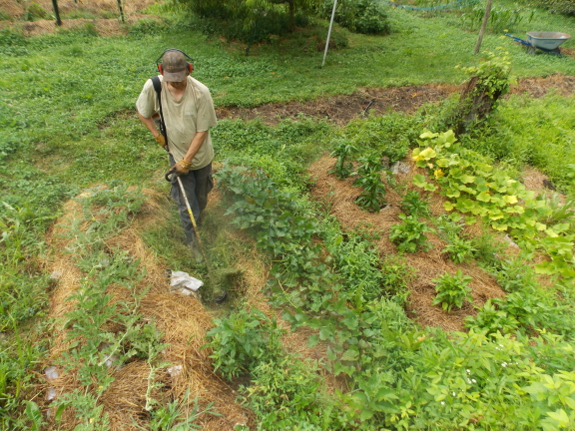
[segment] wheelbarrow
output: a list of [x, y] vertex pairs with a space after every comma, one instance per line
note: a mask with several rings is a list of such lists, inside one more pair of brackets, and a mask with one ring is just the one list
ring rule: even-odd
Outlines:
[[515, 41], [527, 47], [527, 51], [530, 53], [534, 53], [538, 50], [561, 57], [559, 46], [567, 40], [571, 38], [571, 36], [565, 33], [557, 32], [527, 32], [528, 39], [526, 40], [507, 34], [505, 35], [511, 38]]

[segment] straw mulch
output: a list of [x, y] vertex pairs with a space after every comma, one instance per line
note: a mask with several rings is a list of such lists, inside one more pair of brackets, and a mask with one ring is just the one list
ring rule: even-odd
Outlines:
[[[89, 1], [81, 0], [57, 0], [58, 8], [60, 15], [69, 14], [75, 12], [79, 14], [86, 13], [90, 13], [96, 15], [101, 11], [110, 12], [119, 15], [118, 0], [93, 0]], [[0, 10], [9, 14], [14, 19], [23, 19], [28, 5], [20, 0], [0, 0]], [[125, 16], [131, 15], [140, 14], [142, 10], [153, 4], [155, 0], [132, 0], [128, 2], [122, 2], [122, 8]], [[39, 0], [34, 3], [39, 5], [47, 14], [52, 15], [54, 10], [52, 0]], [[62, 21], [75, 21], [65, 19]]]
[[148, 15], [135, 15], [125, 18], [126, 24], [122, 24], [118, 19], [71, 19], [62, 21], [62, 26], [58, 26], [54, 20], [42, 20], [20, 23], [22, 22], [0, 21], [0, 28], [12, 27], [21, 28], [25, 36], [37, 36], [51, 33], [55, 33], [61, 30], [75, 30], [85, 28], [88, 24], [93, 25], [99, 36], [108, 37], [126, 34], [128, 29], [127, 24], [133, 24], [143, 19], [158, 19]]
[[[408, 308], [409, 315], [423, 325], [438, 326], [449, 331], [463, 331], [464, 317], [477, 314], [474, 306], [482, 306], [488, 299], [504, 296], [504, 292], [496, 282], [494, 278], [473, 263], [457, 265], [447, 259], [441, 252], [446, 244], [434, 234], [428, 234], [428, 240], [434, 247], [427, 252], [406, 253], [405, 256], [410, 267], [416, 271], [416, 277], [409, 283], [410, 293]], [[338, 219], [345, 230], [352, 230], [364, 225], [372, 231], [378, 232], [382, 235], [376, 244], [382, 256], [398, 253], [396, 247], [389, 239], [390, 227], [402, 221], [398, 217], [401, 212], [399, 205], [402, 198], [393, 188], [387, 187], [387, 206], [378, 213], [370, 213], [363, 210], [354, 202], [361, 192], [360, 188], [353, 186], [354, 179], [350, 178], [340, 181], [332, 174], [327, 173], [334, 167], [336, 159], [325, 156], [313, 164], [309, 169], [314, 185], [311, 195], [323, 202]], [[447, 314], [440, 306], [431, 305], [435, 294], [434, 284], [431, 280], [439, 277], [446, 273], [454, 274], [459, 269], [474, 279], [469, 285], [472, 290], [473, 304], [465, 304], [461, 310], [456, 309]], [[410, 164], [410, 172], [406, 174], [398, 173], [396, 178], [399, 183], [411, 184], [411, 177], [417, 173], [421, 173], [409, 159], [403, 162]], [[430, 206], [433, 214], [437, 215], [443, 212], [443, 198], [435, 192], [430, 198]], [[467, 227], [465, 232], [471, 235], [480, 233], [480, 228], [476, 226]]]
[[[111, 252], [119, 249], [126, 252], [139, 261], [145, 274], [136, 289], [150, 289], [143, 298], [137, 312], [141, 314], [144, 322], [152, 321], [163, 334], [162, 342], [169, 344], [161, 353], [161, 361], [169, 362], [171, 366], [157, 369], [153, 381], [155, 385], [150, 398], [163, 403], [170, 402], [176, 399], [183, 400], [188, 390], [188, 400], [183, 410], [187, 413], [191, 412], [196, 398], [200, 410], [204, 410], [212, 402], [211, 410], [219, 415], [202, 414], [196, 422], [206, 430], [233, 430], [236, 424], [253, 425], [253, 414], [235, 403], [236, 393], [213, 372], [209, 349], [202, 349], [206, 332], [211, 326], [211, 317], [195, 297], [170, 292], [169, 281], [165, 275], [166, 269], [149, 250], [138, 234], [139, 230], [159, 222], [166, 215], [161, 196], [145, 189], [147, 199], [136, 219], [131, 226], [105, 244]], [[51, 298], [49, 316], [57, 322], [45, 369], [57, 363], [64, 352], [69, 349], [66, 332], [62, 327], [62, 318], [75, 307], [74, 301], [66, 300], [79, 289], [83, 274], [74, 264], [70, 252], [75, 244], [63, 236], [69, 226], [80, 214], [80, 208], [77, 202], [71, 200], [65, 206], [65, 214], [51, 231], [48, 240], [53, 249], [52, 258], [46, 265], [58, 282]], [[110, 420], [110, 430], [137, 430], [137, 425], [146, 426], [150, 414], [145, 410], [150, 366], [146, 361], [135, 359], [119, 368], [113, 365], [108, 370], [115, 379], [99, 400]], [[57, 365], [58, 378], [47, 380], [38, 388], [42, 398], [42, 407], [48, 417], [53, 417], [54, 410], [50, 405], [49, 394], [60, 396], [77, 388], [90, 391], [95, 388], [82, 388], [74, 370], [67, 372]], [[71, 409], [66, 409], [59, 428], [53, 422], [48, 429], [71, 429], [79, 423]], [[113, 302], [130, 300], [130, 292], [124, 287], [112, 283], [106, 291], [113, 296]], [[115, 331], [112, 324], [107, 330]]]
[[549, 197], [555, 193], [559, 196], [559, 200], [561, 204], [565, 204], [565, 195], [555, 192], [553, 183], [549, 179], [549, 177], [534, 167], [526, 166], [521, 174], [521, 180], [527, 189], [535, 192], [537, 196], [542, 195]]

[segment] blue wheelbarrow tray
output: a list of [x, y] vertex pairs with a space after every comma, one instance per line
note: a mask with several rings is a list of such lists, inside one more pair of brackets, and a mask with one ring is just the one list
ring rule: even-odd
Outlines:
[[511, 38], [515, 41], [525, 46], [528, 52], [533, 53], [538, 49], [546, 53], [555, 55], [561, 57], [559, 46], [571, 37], [571, 36], [565, 33], [557, 32], [527, 32], [528, 40], [524, 40], [507, 33], [506, 36]]
[[533, 46], [540, 49], [549, 51], [553, 50], [557, 48], [563, 43], [571, 37], [571, 36], [565, 33], [557, 32], [527, 32], [528, 42]]

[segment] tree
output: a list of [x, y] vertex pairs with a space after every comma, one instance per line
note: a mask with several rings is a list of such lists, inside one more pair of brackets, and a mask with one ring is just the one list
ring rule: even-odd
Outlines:
[[314, 5], [320, 2], [315, 0], [268, 0], [270, 1], [262, 0], [247, 0], [246, 3], [250, 1], [258, 1], [262, 3], [281, 4], [287, 4], [289, 8], [290, 24], [289, 29], [292, 33], [295, 29], [295, 19], [296, 9], [303, 12], [307, 12], [311, 11]]
[[258, 26], [259, 33], [272, 34], [279, 34], [286, 31], [293, 32], [295, 29], [298, 15], [306, 15], [312, 12], [313, 8], [321, 2], [321, 0], [175, 0], [191, 10], [200, 17], [212, 20], [225, 21], [231, 24], [241, 22], [243, 26], [243, 38], [254, 39], [254, 29]]

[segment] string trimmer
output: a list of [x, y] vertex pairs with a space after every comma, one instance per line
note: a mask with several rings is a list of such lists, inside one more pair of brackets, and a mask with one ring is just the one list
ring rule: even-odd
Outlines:
[[238, 275], [241, 271], [234, 269], [224, 269], [218, 270], [216, 274], [212, 273], [210, 265], [200, 236], [197, 227], [194, 215], [185, 192], [182, 181], [175, 171], [175, 168], [171, 168], [165, 175], [165, 179], [171, 183], [172, 183], [172, 176], [175, 175], [180, 189], [180, 193], [184, 200], [193, 228], [204, 262], [210, 283], [210, 285], [217, 288], [213, 288], [214, 293], [219, 293], [219, 295], [215, 295], [214, 301], [220, 303], [226, 300], [227, 296], [227, 290], [221, 287], [223, 285], [232, 277]]

